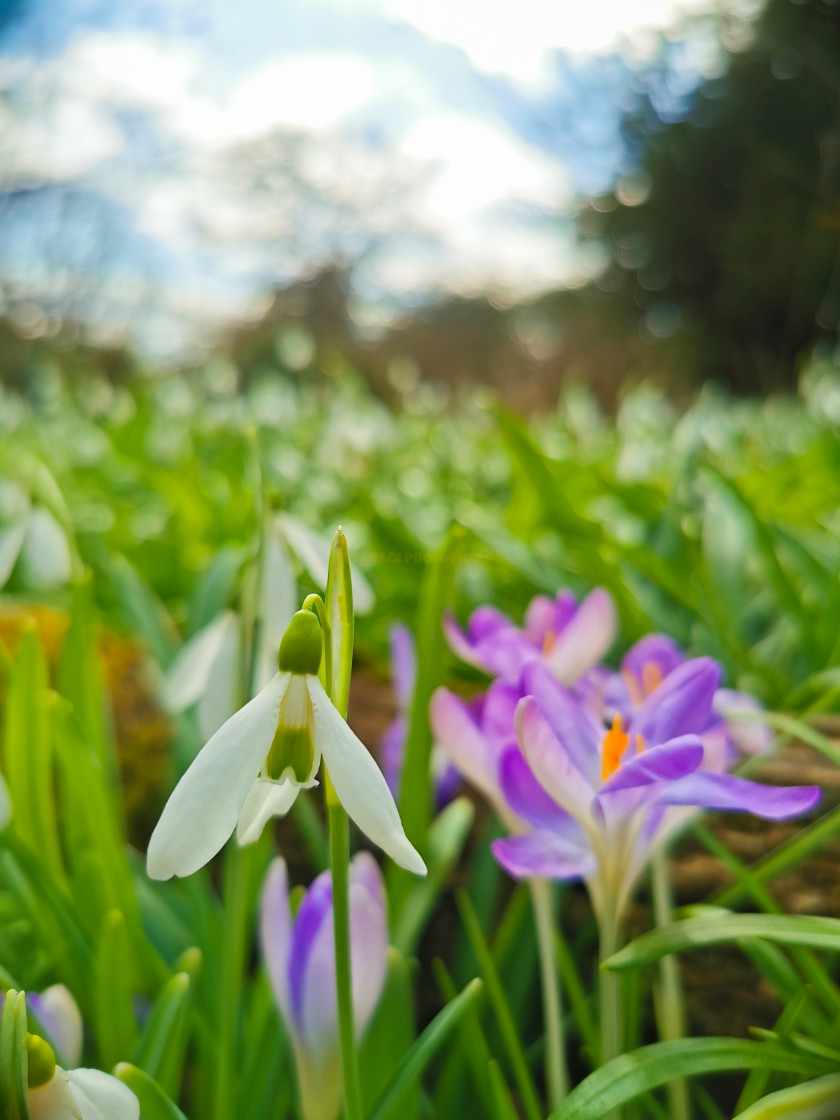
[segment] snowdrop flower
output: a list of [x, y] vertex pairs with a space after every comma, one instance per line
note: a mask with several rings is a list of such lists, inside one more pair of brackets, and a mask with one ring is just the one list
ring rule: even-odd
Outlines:
[[[335, 1120], [341, 1105], [340, 1052], [336, 997], [331, 873], [321, 873], [310, 887], [293, 920], [290, 913], [287, 870], [283, 858], [277, 858], [269, 870], [263, 892], [260, 928], [262, 947], [274, 995], [294, 1047], [303, 1120]], [[351, 968], [356, 1039], [362, 1036], [381, 996], [387, 968], [388, 931], [384, 885], [378, 866], [370, 853], [360, 852], [351, 861], [349, 871], [349, 896]]]
[[67, 1071], [58, 1066], [52, 1048], [43, 1038], [27, 1033], [28, 1081], [27, 1105], [30, 1120], [139, 1120], [140, 1108], [136, 1096], [116, 1078], [94, 1069], [76, 1069]]
[[235, 829], [240, 845], [256, 841], [268, 820], [289, 811], [300, 790], [317, 785], [316, 776], [323, 756], [337, 796], [360, 829], [400, 865], [418, 874], [425, 874], [425, 865], [406, 837], [392, 796], [379, 767], [331, 702], [317, 677], [322, 655], [322, 633], [316, 616], [307, 610], [295, 613], [281, 641], [278, 656], [279, 671], [257, 696], [230, 718], [203, 747], [170, 796], [151, 838], [147, 856], [147, 873], [156, 879], [190, 875], [209, 861], [221, 848]]
[[[389, 786], [395, 798], [399, 796], [404, 759], [416, 679], [416, 653], [411, 632], [404, 626], [396, 624], [391, 627], [391, 674], [397, 701], [397, 715], [383, 734], [379, 746], [383, 770]], [[435, 743], [432, 748], [431, 763], [435, 786], [437, 807], [442, 809], [455, 795], [460, 779], [457, 769], [449, 762], [439, 743]]]
[[534, 598], [527, 609], [524, 628], [519, 628], [495, 608], [484, 606], [474, 612], [464, 633], [448, 614], [444, 619], [444, 629], [451, 648], [463, 660], [494, 676], [516, 682], [526, 664], [535, 661], [543, 661], [558, 680], [569, 686], [598, 662], [613, 642], [616, 628], [615, 607], [609, 594], [604, 589], [595, 589], [578, 605], [570, 591], [560, 591], [554, 600], [542, 595]]
[[0, 587], [5, 586], [17, 564], [22, 580], [28, 589], [41, 592], [53, 590], [70, 582], [72, 571], [70, 550], [65, 533], [53, 515], [45, 508], [31, 505], [29, 498], [16, 483], [8, 481], [0, 484], [0, 517], [5, 523], [0, 529]]
[[[164, 708], [173, 716], [197, 704], [198, 725], [202, 735], [209, 739], [236, 710], [242, 649], [241, 620], [236, 612], [227, 610], [200, 629], [187, 640], [170, 666], [162, 682], [161, 697]], [[298, 603], [297, 587], [290, 558], [277, 534], [271, 533], [267, 537], [264, 573], [260, 609], [263, 624], [258, 659], [257, 687], [262, 688], [270, 681], [275, 672], [277, 648]]]

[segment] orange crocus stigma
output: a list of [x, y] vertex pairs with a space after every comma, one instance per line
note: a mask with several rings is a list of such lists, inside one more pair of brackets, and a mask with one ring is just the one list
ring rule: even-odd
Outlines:
[[553, 631], [548, 630], [545, 635], [542, 647], [542, 653], [545, 657], [551, 651], [557, 640], [557, 636]]
[[622, 717], [616, 713], [610, 730], [604, 736], [602, 742], [602, 780], [607, 781], [620, 766], [621, 757], [629, 741], [629, 737], [624, 731]]

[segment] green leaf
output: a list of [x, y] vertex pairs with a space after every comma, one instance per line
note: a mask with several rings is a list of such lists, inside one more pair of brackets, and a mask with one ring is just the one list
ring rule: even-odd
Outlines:
[[519, 1032], [506, 997], [492, 956], [469, 898], [465, 891], [461, 890], [457, 894], [456, 899], [466, 931], [482, 972], [489, 996], [516, 1081], [529, 1120], [541, 1120], [542, 1112], [523, 1050]]
[[459, 858], [475, 815], [474, 803], [461, 796], [445, 808], [431, 825], [428, 837], [427, 857], [428, 877], [416, 881], [405, 899], [394, 934], [394, 944], [406, 956], [412, 955], [450, 874]]
[[395, 1104], [401, 1099], [406, 1089], [415, 1082], [435, 1053], [446, 1040], [462, 1018], [479, 998], [482, 988], [481, 980], [473, 979], [454, 1000], [446, 1006], [424, 1030], [401, 1062], [393, 1076], [368, 1115], [367, 1120], [386, 1120]]
[[[404, 957], [395, 949], [391, 948], [388, 953], [388, 969], [384, 990], [375, 1014], [366, 1031], [359, 1049], [359, 1062], [365, 1107], [370, 1107], [384, 1089], [414, 1042], [416, 1032], [413, 984], [410, 966]], [[416, 1084], [410, 1083], [394, 1101], [387, 1114], [389, 1120], [416, 1120], [419, 1114], [419, 1094]]]
[[108, 1069], [134, 1052], [137, 1041], [137, 1026], [133, 1010], [130, 956], [130, 950], [124, 915], [118, 910], [112, 910], [106, 914], [96, 960], [96, 1033], [101, 1065]]
[[620, 970], [649, 964], [668, 954], [750, 937], [758, 937], [780, 944], [840, 952], [840, 919], [812, 916], [797, 916], [758, 914], [737, 915], [718, 912], [709, 915], [675, 923], [643, 934], [606, 961], [602, 967]]
[[115, 1070], [115, 1074], [137, 1097], [140, 1104], [142, 1120], [187, 1120], [186, 1116], [169, 1098], [158, 1083], [143, 1070], [127, 1063], [120, 1063]]
[[53, 755], [49, 715], [51, 701], [48, 686], [47, 662], [37, 632], [32, 628], [23, 633], [5, 704], [5, 765], [13, 811], [13, 828], [15, 833], [40, 859], [55, 882], [63, 886], [66, 882], [58, 835], [53, 776]]
[[200, 954], [195, 951], [187, 960], [188, 969], [177, 972], [166, 982], [157, 998], [134, 1054], [133, 1063], [158, 1080], [170, 1091], [177, 1091], [189, 1029], [189, 1014], [191, 1007], [195, 975], [200, 962]]
[[798, 1074], [824, 1071], [824, 1065], [791, 1050], [777, 1045], [735, 1039], [717, 1038], [699, 1038], [658, 1043], [629, 1052], [610, 1061], [591, 1074], [573, 1090], [558, 1109], [551, 1113], [549, 1120], [598, 1120], [631, 1100], [676, 1078], [700, 1074], [762, 1068]]
[[[401, 785], [400, 814], [408, 838], [423, 855], [425, 851], [426, 835], [432, 813], [432, 797], [430, 761], [432, 741], [428, 710], [432, 693], [441, 682], [444, 657], [444, 643], [441, 619], [444, 608], [450, 599], [455, 570], [451, 554], [456, 551], [462, 532], [459, 526], [453, 526], [448, 533], [442, 551], [427, 563], [420, 592], [415, 632], [417, 637], [417, 673], [409, 720]], [[389, 875], [389, 895], [394, 911], [398, 917], [412, 880], [411, 874], [394, 866]]]
[[69, 627], [66, 635], [58, 669], [58, 684], [61, 695], [73, 705], [75, 719], [86, 743], [106, 769], [111, 765], [113, 744], [107, 724], [103, 680], [96, 634], [91, 579], [88, 575], [72, 587], [72, 602]]
[[27, 1020], [25, 993], [10, 990], [5, 993], [0, 1021], [0, 1115], [5, 1120], [29, 1120], [27, 1103], [28, 1083], [28, 1067], [26, 1042]]

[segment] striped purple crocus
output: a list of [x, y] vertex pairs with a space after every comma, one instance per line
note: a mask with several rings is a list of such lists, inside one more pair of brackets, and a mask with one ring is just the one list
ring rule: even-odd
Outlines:
[[[618, 713], [626, 719], [677, 669], [689, 659], [685, 651], [667, 635], [649, 634], [634, 644], [623, 657], [618, 672], [601, 668], [592, 671], [579, 686], [579, 694], [593, 704], [609, 720]], [[746, 693], [718, 687], [714, 696], [707, 726], [702, 732], [705, 750], [704, 767], [717, 770], [730, 769], [745, 755], [757, 754], [769, 749], [772, 739], [769, 728], [761, 720], [761, 706], [755, 698]]]
[[[313, 881], [293, 919], [291, 914], [287, 867], [282, 857], [271, 864], [263, 891], [261, 913], [261, 942], [272, 989], [295, 1052], [302, 1120], [336, 1120], [341, 1106], [341, 1067], [336, 996], [331, 873], [325, 871]], [[363, 1035], [381, 995], [387, 969], [388, 931], [385, 889], [378, 866], [371, 854], [361, 851], [350, 862], [349, 879], [350, 937], [354, 1017], [357, 1040]]]
[[615, 608], [611, 596], [604, 589], [596, 588], [579, 604], [570, 592], [561, 589], [554, 600], [544, 595], [535, 597], [527, 609], [523, 627], [518, 627], [505, 615], [490, 606], [482, 606], [471, 615], [466, 631], [461, 630], [450, 615], [444, 616], [444, 631], [452, 650], [463, 660], [495, 677], [516, 682], [525, 666], [534, 661], [543, 662], [558, 680], [569, 686], [600, 661], [611, 646], [616, 632]]
[[[683, 662], [666, 676], [625, 719], [616, 713], [610, 726], [600, 721], [586, 704], [556, 681], [543, 665], [527, 666], [522, 681], [524, 696], [515, 709], [516, 745], [541, 790], [539, 799], [531, 797], [510, 768], [510, 752], [501, 753], [498, 767], [500, 791], [517, 816], [531, 826], [528, 832], [495, 841], [492, 849], [499, 862], [515, 877], [541, 876], [558, 879], [586, 878], [596, 911], [620, 919], [636, 880], [654, 845], [667, 833], [668, 814], [676, 807], [747, 811], [767, 819], [785, 819], [810, 810], [820, 797], [818, 787], [772, 787], [704, 767], [705, 750], [702, 736], [711, 721], [721, 671], [712, 659], [701, 658]], [[546, 794], [553, 808], [546, 811]]]

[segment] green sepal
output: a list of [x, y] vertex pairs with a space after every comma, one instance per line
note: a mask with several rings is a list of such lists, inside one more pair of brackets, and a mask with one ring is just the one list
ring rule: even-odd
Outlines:
[[319, 622], [315, 614], [308, 610], [302, 610], [295, 613], [290, 621], [281, 641], [278, 654], [278, 664], [280, 672], [288, 672], [301, 675], [317, 675], [320, 667], [323, 650], [323, 633]]

